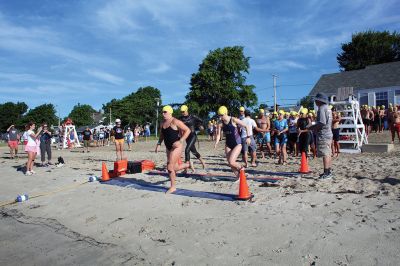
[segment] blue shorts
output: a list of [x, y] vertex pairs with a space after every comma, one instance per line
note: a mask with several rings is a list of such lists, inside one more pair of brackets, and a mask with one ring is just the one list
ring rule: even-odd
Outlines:
[[264, 133], [258, 133], [257, 138], [257, 143], [260, 144], [270, 143], [271, 141], [271, 136], [270, 132], [266, 132]]
[[145, 136], [148, 137], [150, 136], [150, 131], [148, 130], [145, 131]]
[[282, 134], [278, 137], [279, 136], [275, 136], [275, 146], [287, 144], [288, 139], [286, 134]]
[[250, 143], [251, 141], [250, 145], [246, 145], [248, 144], [246, 142], [247, 138], [241, 138], [242, 142], [242, 149], [241, 153], [243, 154], [244, 153], [251, 152], [255, 152], [257, 148], [256, 145], [255, 141], [253, 136], [250, 137]]

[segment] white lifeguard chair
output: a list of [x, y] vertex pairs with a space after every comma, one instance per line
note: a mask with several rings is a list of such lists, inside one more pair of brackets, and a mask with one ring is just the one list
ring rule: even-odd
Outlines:
[[[65, 123], [64, 128], [63, 144], [63, 148], [69, 148], [71, 145], [72, 144], [76, 147], [81, 147], [77, 133], [75, 127], [72, 123], [72, 121], [69, 117]], [[71, 137], [71, 133], [72, 133], [74, 137], [72, 141], [70, 137], [70, 135]]]
[[360, 153], [363, 144], [368, 144], [368, 139], [365, 130], [360, 111], [360, 107], [359, 103], [357, 99], [353, 94], [353, 87], [347, 87], [343, 88], [338, 88], [338, 93], [335, 100], [329, 103], [334, 106], [337, 112], [341, 112], [341, 120], [339, 126], [340, 132], [339, 134], [341, 138], [339, 141], [340, 144], [344, 144], [345, 148], [341, 147], [340, 151], [348, 153]]

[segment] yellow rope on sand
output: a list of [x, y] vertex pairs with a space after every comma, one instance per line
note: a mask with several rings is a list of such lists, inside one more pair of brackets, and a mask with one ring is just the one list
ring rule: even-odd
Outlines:
[[[32, 196], [29, 197], [29, 199], [36, 198], [40, 197], [45, 196], [51, 195], [59, 192], [78, 187], [84, 184], [89, 183], [89, 181], [86, 181], [84, 182], [68, 186], [65, 186], [59, 189], [47, 192], [36, 194]], [[11, 201], [0, 202], [0, 206], [1, 207], [14, 204], [18, 202], [15, 200]]]

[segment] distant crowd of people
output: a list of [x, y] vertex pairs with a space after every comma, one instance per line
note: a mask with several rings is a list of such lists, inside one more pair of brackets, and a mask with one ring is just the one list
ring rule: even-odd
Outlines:
[[400, 142], [400, 106], [397, 106], [390, 103], [387, 109], [384, 105], [378, 106], [374, 106], [362, 105], [361, 110], [361, 114], [366, 133], [368, 136], [372, 132], [381, 133], [385, 130], [389, 130], [391, 133], [391, 143], [394, 143], [396, 135]]
[[[289, 112], [282, 110], [269, 113], [262, 109], [258, 109], [258, 115], [253, 119], [249, 110], [239, 107], [239, 117], [228, 116], [228, 108], [221, 106], [218, 112], [218, 117], [211, 120], [207, 123], [206, 132], [210, 141], [214, 141], [216, 148], [224, 134], [226, 139], [225, 150], [228, 162], [234, 173], [238, 174], [242, 167], [246, 168], [250, 166], [257, 167], [257, 158], [276, 158], [278, 164], [287, 165], [288, 156], [298, 157], [303, 153], [308, 157], [320, 156], [324, 158], [324, 172], [320, 177], [325, 178], [331, 175], [330, 168], [332, 156], [339, 156], [340, 150], [339, 142], [347, 137], [345, 133], [351, 129], [340, 129], [344, 116], [349, 116], [329, 105], [326, 95], [320, 94], [315, 98], [315, 102], [318, 107], [318, 112], [303, 107], [299, 112], [293, 111]], [[203, 121], [195, 115], [189, 114], [187, 105], [181, 105], [181, 116], [178, 120], [172, 117], [173, 109], [168, 106], [163, 107], [164, 120], [161, 126], [159, 144], [164, 141], [167, 148], [168, 168], [171, 173], [180, 170], [194, 169], [190, 157], [190, 153], [194, 155], [205, 168], [205, 162], [196, 149], [197, 133], [203, 129]], [[83, 143], [84, 148], [83, 152], [90, 152], [90, 147], [97, 147], [115, 145], [116, 159], [120, 160], [124, 158], [124, 150], [131, 151], [134, 143], [143, 139], [147, 142], [150, 132], [150, 124], [122, 127], [121, 120], [116, 118], [114, 127], [110, 128], [105, 126], [98, 129], [87, 128], [81, 132], [77, 133], [71, 120], [67, 120], [58, 130], [58, 148], [74, 148], [77, 142]], [[25, 132], [21, 133], [13, 124], [7, 130], [11, 158], [16, 158], [18, 154], [18, 144], [23, 143], [25, 152], [29, 155], [26, 167], [26, 175], [31, 175], [35, 173], [33, 169], [35, 158], [40, 154], [41, 166], [52, 165], [52, 151], [51, 146], [54, 135], [46, 123], [42, 123], [37, 130], [35, 123], [31, 122], [26, 125]], [[361, 106], [360, 111], [367, 136], [373, 131], [378, 134], [386, 130], [391, 130], [391, 142], [394, 143], [396, 135], [400, 142], [400, 107], [390, 104], [388, 108], [384, 106], [372, 107], [365, 105]], [[185, 161], [176, 166], [180, 149], [185, 151]], [[236, 163], [237, 157], [242, 154], [243, 165]], [[186, 148], [177, 143], [178, 139], [186, 141]]]
[[88, 127], [81, 132], [77, 133], [75, 128], [71, 120], [67, 118], [67, 121], [54, 130], [50, 129], [47, 123], [43, 123], [37, 128], [34, 122], [27, 123], [23, 132], [19, 131], [13, 124], [7, 130], [7, 140], [10, 151], [10, 159], [18, 158], [19, 145], [22, 145], [23, 149], [28, 155], [25, 174], [28, 175], [36, 174], [33, 168], [37, 155], [41, 158], [40, 166], [47, 166], [52, 165], [52, 148], [51, 146], [54, 142], [59, 150], [64, 148], [73, 149], [78, 143], [82, 143], [84, 147], [83, 152], [89, 152], [89, 147], [111, 146], [109, 144], [116, 144], [118, 147], [117, 158], [121, 159], [124, 148], [124, 143], [126, 142], [128, 151], [132, 151], [132, 144], [141, 140], [147, 141], [150, 136], [150, 124], [145, 124], [144, 126], [136, 125], [132, 131], [130, 127], [121, 128], [121, 122], [118, 118], [116, 121], [116, 126], [112, 128], [103, 127], [98, 130], [94, 129], [92, 130]]

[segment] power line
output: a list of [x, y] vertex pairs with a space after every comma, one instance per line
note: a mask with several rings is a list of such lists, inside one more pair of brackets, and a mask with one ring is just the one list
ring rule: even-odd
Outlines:
[[[302, 84], [286, 84], [276, 85], [277, 89], [279, 87], [286, 87], [299, 86], [314, 85], [313, 83], [304, 83]], [[254, 91], [269, 89], [273, 89], [275, 87], [268, 87], [264, 88], [255, 88]]]

